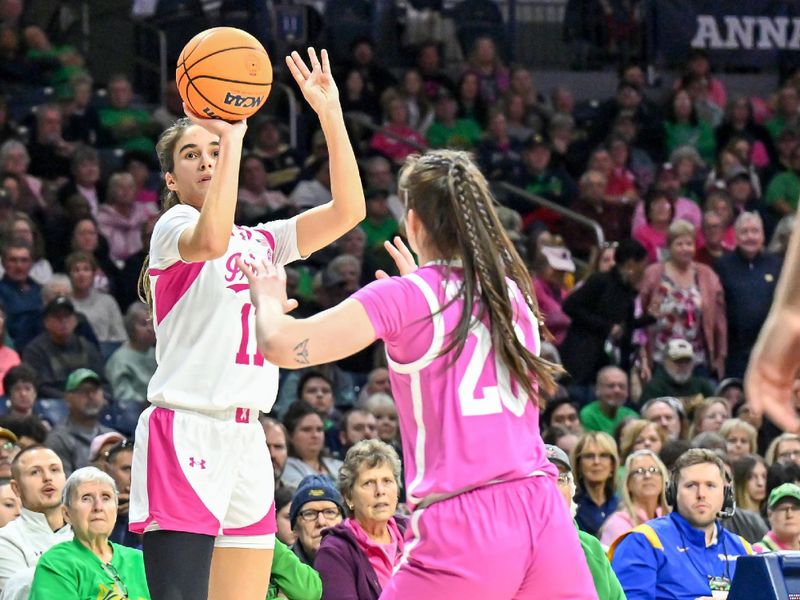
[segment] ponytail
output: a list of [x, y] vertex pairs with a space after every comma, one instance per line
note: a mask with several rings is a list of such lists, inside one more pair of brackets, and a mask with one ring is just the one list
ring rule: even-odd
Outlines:
[[[159, 161], [162, 175], [174, 171], [174, 152], [179, 140], [187, 129], [194, 124], [186, 117], [179, 119], [163, 132], [156, 146], [156, 151]], [[151, 286], [149, 275], [149, 252], [143, 262], [137, 284], [137, 291], [139, 298], [149, 306], [151, 314], [154, 311]], [[180, 199], [175, 191], [166, 190], [163, 200], [161, 214], [162, 215], [175, 205], [180, 204]]]
[[494, 207], [494, 201], [485, 179], [465, 152], [437, 151], [410, 160], [401, 177], [401, 185], [409, 206], [415, 210], [428, 231], [436, 231], [435, 244], [444, 257], [461, 256], [465, 280], [452, 301], [463, 300], [464, 308], [449, 343], [442, 351], [443, 355], [455, 349], [458, 355], [462, 351], [473, 326], [473, 311], [477, 297], [481, 299], [477, 316], [479, 321], [488, 315], [493, 348], [513, 377], [532, 399], [537, 397], [537, 384], [549, 394], [556, 389], [555, 378], [564, 372], [560, 366], [535, 356], [518, 337], [514, 327], [514, 305], [509, 295], [508, 278], [516, 284], [541, 329], [543, 339], [548, 335], [532, 288], [530, 276], [522, 260], [500, 222]]

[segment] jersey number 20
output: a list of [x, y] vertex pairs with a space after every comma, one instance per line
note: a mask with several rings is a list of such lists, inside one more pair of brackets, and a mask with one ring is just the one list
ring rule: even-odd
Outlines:
[[[458, 388], [458, 393], [462, 416], [477, 416], [501, 413], [504, 405], [514, 416], [522, 416], [529, 400], [526, 392], [520, 385], [513, 386], [509, 370], [492, 349], [492, 340], [490, 331], [484, 323], [477, 322], [469, 335], [476, 338], [476, 344]], [[494, 356], [498, 385], [479, 387], [479, 379], [492, 355]], [[524, 335], [518, 323], [515, 328], [518, 338], [524, 342]]]

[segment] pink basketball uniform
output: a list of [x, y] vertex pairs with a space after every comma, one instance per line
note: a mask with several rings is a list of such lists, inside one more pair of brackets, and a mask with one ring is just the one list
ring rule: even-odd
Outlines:
[[[545, 599], [595, 600], [597, 595], [566, 504], [555, 485], [556, 469], [547, 459], [539, 432], [537, 406], [514, 380], [493, 349], [488, 320], [475, 320], [462, 353], [456, 357], [455, 350], [440, 356], [465, 307], [461, 299], [448, 304], [463, 280], [461, 269], [454, 269], [446, 280], [447, 267], [432, 263], [405, 277], [379, 280], [358, 291], [354, 296], [365, 308], [378, 337], [385, 340], [393, 394], [396, 401], [402, 437], [408, 502], [415, 507], [403, 554], [392, 578], [382, 591], [381, 600], [402, 600], [408, 598], [436, 598], [440, 600], [522, 600]], [[540, 346], [538, 325], [517, 286], [509, 281], [516, 334], [536, 354]]]
[[[397, 407], [402, 437], [408, 501], [412, 506], [423, 505], [481, 486], [543, 474], [556, 475], [556, 469], [547, 459], [539, 431], [537, 406], [511, 377], [509, 371], [494, 351], [488, 321], [475, 321], [462, 353], [455, 359], [455, 350], [440, 357], [441, 351], [448, 343], [464, 307], [459, 299], [442, 309], [454, 295], [461, 282], [461, 269], [454, 269], [449, 281], [445, 281], [446, 266], [426, 265], [411, 275], [375, 281], [353, 295], [365, 308], [378, 336], [386, 342], [393, 394]], [[508, 290], [514, 306], [515, 330], [527, 347], [538, 353], [540, 342], [537, 323], [517, 286], [510, 282]]]

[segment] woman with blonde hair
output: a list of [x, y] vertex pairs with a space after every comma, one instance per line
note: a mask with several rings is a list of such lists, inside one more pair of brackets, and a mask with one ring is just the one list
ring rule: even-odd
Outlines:
[[731, 418], [730, 408], [725, 398], [712, 396], [705, 399], [695, 408], [689, 431], [689, 440], [700, 433], [707, 432], [719, 432], [724, 422]]
[[727, 353], [728, 336], [724, 294], [719, 278], [711, 268], [695, 260], [696, 246], [696, 229], [690, 222], [678, 219], [669, 226], [667, 237], [668, 260], [651, 265], [646, 271], [640, 289], [640, 298], [642, 309], [655, 318], [655, 324], [648, 328], [647, 335], [646, 353], [650, 366], [663, 363], [668, 343], [673, 339], [685, 339], [693, 346], [695, 365], [695, 374], [723, 378]]
[[668, 514], [669, 508], [665, 496], [665, 490], [669, 475], [666, 467], [652, 449], [641, 449], [633, 452], [626, 458], [624, 467], [626, 475], [620, 486], [620, 508], [607, 519], [600, 531], [600, 540], [603, 545], [609, 546], [621, 535], [641, 524], [654, 518]]
[[620, 455], [622, 460], [627, 461], [630, 454], [642, 450], [649, 450], [657, 455], [660, 451], [666, 441], [667, 435], [664, 429], [656, 423], [643, 419], [635, 419], [624, 427], [620, 436]]
[[616, 473], [620, 462], [616, 443], [611, 436], [603, 432], [592, 431], [582, 435], [572, 452], [571, 456], [577, 487], [575, 498], [577, 506], [576, 521], [581, 530], [593, 535], [597, 534], [606, 518], [616, 510], [619, 500], [616, 490]]
[[757, 453], [757, 438], [758, 434], [756, 430], [750, 423], [738, 418], [733, 418], [725, 421], [718, 432], [725, 438], [727, 445], [727, 453], [729, 461], [735, 461], [749, 454], [753, 454]]
[[765, 453], [765, 458], [767, 465], [771, 466], [777, 462], [793, 462], [800, 465], [800, 435], [793, 433], [783, 433], [773, 440], [768, 447]]

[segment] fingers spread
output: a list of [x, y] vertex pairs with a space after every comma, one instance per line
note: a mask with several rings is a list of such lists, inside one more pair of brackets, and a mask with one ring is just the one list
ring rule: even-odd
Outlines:
[[296, 80], [300, 83], [309, 77], [310, 71], [300, 55], [296, 50], [287, 57], [287, 64], [292, 72]]

